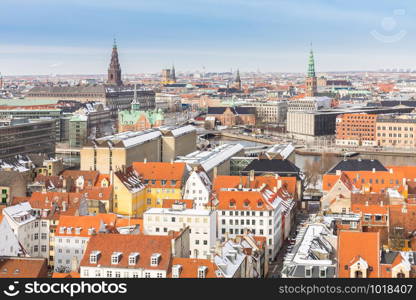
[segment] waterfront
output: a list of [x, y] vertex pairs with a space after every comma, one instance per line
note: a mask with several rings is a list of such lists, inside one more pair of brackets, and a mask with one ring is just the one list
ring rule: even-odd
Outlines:
[[[413, 165], [412, 166], [416, 165], [416, 158], [412, 157], [399, 156], [395, 155], [365, 154], [361, 154], [354, 157], [354, 159], [362, 158], [363, 159], [372, 159], [379, 160], [383, 165], [388, 166]], [[229, 143], [234, 144], [239, 143], [246, 147], [260, 146], [264, 144], [242, 140], [227, 138], [217, 137], [210, 140], [214, 144], [220, 144]], [[305, 164], [309, 161], [312, 162], [321, 161], [321, 156], [302, 155], [296, 154], [295, 157], [295, 163], [300, 169], [304, 169]], [[331, 157], [331, 161], [335, 164], [343, 159], [342, 157]]]

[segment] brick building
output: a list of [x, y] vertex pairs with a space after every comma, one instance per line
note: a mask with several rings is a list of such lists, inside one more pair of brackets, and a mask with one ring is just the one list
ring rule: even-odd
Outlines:
[[208, 107], [207, 117], [212, 116], [224, 126], [245, 125], [256, 125], [256, 112], [254, 107], [236, 107]]
[[365, 146], [377, 146], [376, 137], [376, 122], [377, 116], [374, 114], [359, 113], [357, 114], [345, 114], [341, 115], [336, 118], [336, 144], [342, 146], [340, 145]]

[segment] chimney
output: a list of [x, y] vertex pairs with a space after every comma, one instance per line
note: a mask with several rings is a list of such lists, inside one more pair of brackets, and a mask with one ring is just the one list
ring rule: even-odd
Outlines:
[[214, 180], [217, 176], [218, 171], [217, 167], [214, 167], [213, 172], [213, 178]]
[[393, 169], [391, 167], [389, 170], [390, 174], [393, 174]]
[[173, 160], [172, 158], [170, 163], [173, 164]]
[[282, 186], [282, 181], [280, 178], [277, 182], [277, 187], [279, 190]]
[[254, 181], [255, 175], [254, 174], [254, 170], [250, 170], [249, 174], [249, 178], [250, 182]]
[[372, 168], [372, 173], [375, 173], [376, 169], [375, 171], [375, 168]]
[[147, 162], [147, 158], [145, 157], [143, 161], [146, 165]]
[[241, 173], [240, 174], [240, 182], [238, 188], [241, 189], [243, 188], [243, 181]]
[[275, 179], [278, 179], [279, 178], [278, 174], [276, 174], [274, 175]]
[[339, 176], [341, 175], [341, 170], [336, 170], [336, 175]]
[[64, 213], [67, 209], [67, 203], [68, 202], [64, 201], [62, 203], [62, 210]]

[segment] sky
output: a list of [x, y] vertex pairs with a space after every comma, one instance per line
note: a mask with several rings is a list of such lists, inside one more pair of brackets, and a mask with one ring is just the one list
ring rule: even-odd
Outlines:
[[120, 61], [123, 73], [131, 74], [157, 72], [174, 64], [177, 72], [194, 71], [227, 71], [239, 69], [243, 72], [305, 72], [311, 42], [315, 53], [317, 72], [364, 70], [375, 70], [389, 68], [416, 68], [416, 4], [414, 0], [98, 0], [0, 0], [0, 71], [3, 75], [48, 74], [105, 74], [108, 67], [113, 39], [117, 39]]

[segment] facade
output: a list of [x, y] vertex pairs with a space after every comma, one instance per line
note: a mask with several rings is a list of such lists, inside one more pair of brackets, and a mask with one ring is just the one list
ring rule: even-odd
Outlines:
[[255, 107], [256, 113], [256, 119], [258, 123], [271, 124], [286, 124], [286, 118], [288, 109], [288, 105], [287, 101], [264, 101], [262, 102], [258, 101], [256, 102], [251, 102], [247, 103], [247, 106], [251, 106]]
[[336, 145], [343, 146], [377, 146], [376, 135], [376, 123], [377, 115], [361, 113], [362, 114], [344, 114], [336, 118]]
[[27, 202], [7, 207], [3, 209], [3, 217], [8, 223], [19, 243], [22, 248], [23, 253], [33, 257], [40, 257], [49, 258], [49, 227], [38, 219], [40, 218], [35, 215], [31, 205]]
[[167, 235], [169, 231], [178, 231], [184, 226], [188, 226], [190, 229], [190, 258], [201, 258], [206, 259], [210, 254], [210, 249], [215, 245], [216, 237], [216, 212], [211, 210], [186, 208], [185, 204], [179, 200], [169, 208], [151, 208], [145, 211], [143, 215], [144, 233], [150, 235]]
[[23, 175], [19, 172], [15, 171], [0, 171], [0, 206], [10, 205], [14, 197], [25, 197], [27, 189], [26, 186], [27, 182]]
[[174, 112], [181, 111], [181, 99], [178, 95], [174, 94], [160, 93], [156, 93], [155, 97], [155, 101], [156, 109], [160, 109], [165, 112]]
[[55, 120], [40, 120], [36, 121], [26, 121], [12, 122], [12, 125], [8, 126], [0, 126], [0, 134], [1, 138], [0, 143], [0, 159], [14, 156], [18, 154], [38, 153], [51, 154], [55, 154], [55, 132], [56, 134]]
[[206, 173], [202, 170], [196, 167], [191, 173], [189, 177], [186, 182], [184, 190], [183, 199], [193, 199], [195, 206], [195, 208], [199, 209], [203, 209], [207, 208], [208, 204], [210, 203], [211, 197], [212, 185], [211, 181]]
[[414, 148], [416, 145], [416, 114], [405, 114], [401, 115], [381, 115], [377, 116], [375, 127], [377, 133], [376, 138], [376, 144], [383, 147], [402, 148]]
[[219, 238], [226, 239], [229, 237], [235, 237], [246, 232], [246, 230], [254, 235], [267, 237], [267, 254], [270, 259], [274, 259], [278, 252], [282, 244], [282, 206], [281, 199], [272, 191], [265, 187], [260, 187], [249, 191], [242, 189], [224, 189], [217, 192], [218, 206], [217, 204], [218, 224], [218, 232]]
[[144, 131], [136, 132], [131, 131], [95, 139], [88, 143], [82, 148], [80, 153], [81, 159], [81, 170], [96, 170], [104, 174], [108, 174], [112, 171], [130, 166], [135, 161], [141, 161], [145, 160], [154, 161], [161, 161], [161, 135], [160, 131], [153, 129]]
[[237, 125], [250, 125], [254, 126], [256, 123], [256, 113], [255, 108], [251, 107], [244, 107], [240, 106], [232, 107], [223, 107], [217, 106], [219, 107], [208, 107], [207, 117], [215, 117], [217, 121], [221, 122], [221, 125], [230, 127]]
[[164, 122], [164, 114], [160, 111], [154, 110], [146, 111], [142, 111], [133, 110], [129, 111], [120, 111], [118, 115], [118, 133], [129, 131], [139, 131], [149, 129], [156, 127], [162, 126]]
[[158, 128], [162, 134], [162, 162], [170, 162], [175, 160], [179, 156], [186, 155], [195, 151], [196, 149], [196, 142], [197, 138], [196, 133], [196, 128], [191, 125], [187, 125], [183, 126], [165, 126]]
[[57, 226], [54, 238], [55, 242], [55, 252], [54, 263], [55, 271], [59, 272], [77, 269], [83, 257], [85, 257], [85, 252], [89, 239], [93, 236], [99, 233], [105, 234], [110, 232], [114, 228], [116, 221], [116, 216], [108, 214], [99, 214], [95, 216], [61, 216], [59, 220], [59, 225]]

